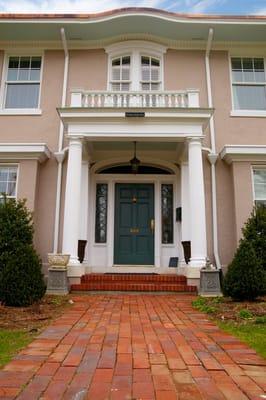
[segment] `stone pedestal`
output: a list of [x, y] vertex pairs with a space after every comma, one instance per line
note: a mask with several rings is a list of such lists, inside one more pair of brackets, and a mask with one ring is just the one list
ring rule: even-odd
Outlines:
[[58, 254], [48, 253], [48, 261], [50, 265], [48, 269], [48, 277], [47, 288], [46, 293], [56, 295], [65, 295], [69, 293], [69, 280], [67, 274], [67, 265], [70, 259], [70, 255], [64, 254]]
[[206, 269], [202, 268], [200, 272], [200, 286], [199, 295], [203, 296], [210, 297], [222, 296], [220, 282], [220, 274], [218, 269]]
[[48, 278], [46, 294], [61, 295], [65, 295], [69, 293], [69, 281], [67, 275], [67, 268], [58, 268], [55, 266], [48, 268]]

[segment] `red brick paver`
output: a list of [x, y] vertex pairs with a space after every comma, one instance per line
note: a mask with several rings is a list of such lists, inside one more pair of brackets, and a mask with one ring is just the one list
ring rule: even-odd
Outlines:
[[258, 400], [266, 398], [266, 362], [251, 349], [237, 339], [222, 331], [202, 313], [195, 311], [191, 305], [192, 295], [102, 294], [95, 295], [73, 296], [74, 305], [48, 327], [42, 334], [0, 371], [0, 399], [38, 400], [180, 400]]

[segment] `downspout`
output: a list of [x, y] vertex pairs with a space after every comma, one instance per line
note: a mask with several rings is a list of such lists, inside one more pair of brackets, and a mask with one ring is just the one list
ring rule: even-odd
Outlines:
[[[209, 152], [208, 157], [211, 167], [212, 194], [212, 212], [213, 234], [213, 248], [215, 261], [217, 268], [221, 269], [221, 264], [219, 255], [218, 244], [218, 233], [217, 210], [216, 182], [216, 171], [215, 166], [218, 156], [216, 152], [215, 129], [214, 122], [214, 118], [212, 114], [210, 121], [210, 134], [211, 148]], [[213, 108], [213, 103], [211, 83], [210, 61], [209, 57], [212, 45], [213, 40], [214, 30], [210, 27], [208, 38], [205, 57], [206, 76], [207, 86], [208, 107]]]
[[[62, 169], [63, 163], [67, 149], [63, 149], [64, 131], [64, 126], [62, 121], [60, 120], [59, 134], [58, 151], [54, 154], [58, 162], [57, 180], [56, 199], [55, 215], [54, 236], [53, 252], [58, 253], [59, 230], [60, 216], [61, 192], [62, 182]], [[69, 60], [69, 53], [68, 51], [66, 37], [64, 28], [61, 28], [60, 32], [61, 34], [61, 38], [65, 57], [64, 62], [64, 66], [63, 85], [62, 94], [61, 107], [65, 107], [66, 103], [67, 87], [68, 78]]]

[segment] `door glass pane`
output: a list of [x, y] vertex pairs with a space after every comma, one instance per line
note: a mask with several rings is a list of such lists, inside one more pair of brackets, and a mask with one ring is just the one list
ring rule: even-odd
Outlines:
[[106, 184], [97, 184], [96, 187], [96, 210], [95, 233], [95, 242], [98, 243], [106, 243], [107, 235], [107, 212], [108, 190], [108, 185]]
[[162, 223], [162, 243], [165, 244], [169, 244], [173, 243], [173, 185], [171, 184], [162, 184], [161, 191], [161, 201]]

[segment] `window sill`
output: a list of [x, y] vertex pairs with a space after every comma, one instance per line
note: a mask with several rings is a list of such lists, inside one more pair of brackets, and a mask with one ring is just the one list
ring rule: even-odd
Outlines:
[[1, 109], [0, 111], [0, 115], [42, 115], [42, 110], [40, 109]]
[[266, 117], [266, 110], [232, 110], [230, 114], [231, 117]]

